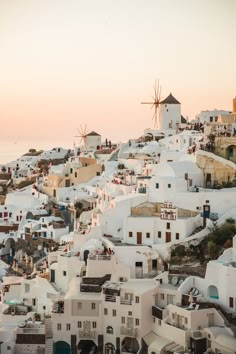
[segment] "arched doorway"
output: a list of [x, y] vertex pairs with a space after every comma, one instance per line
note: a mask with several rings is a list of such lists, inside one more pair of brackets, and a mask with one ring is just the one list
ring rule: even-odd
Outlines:
[[71, 353], [70, 349], [70, 345], [67, 342], [63, 341], [59, 341], [54, 344], [54, 354], [69, 354]]
[[140, 348], [139, 344], [136, 338], [129, 337], [125, 337], [122, 342], [122, 351], [137, 354]]
[[87, 339], [89, 340], [84, 339], [86, 340], [80, 340], [78, 346], [79, 351], [80, 349], [79, 353], [81, 354], [96, 353], [97, 346], [96, 345], [94, 341], [92, 340]]
[[236, 147], [235, 145], [231, 145], [227, 147], [226, 152], [226, 157], [227, 159], [232, 161], [236, 161]]
[[111, 343], [106, 343], [105, 346], [105, 354], [115, 354], [115, 346]]
[[208, 287], [208, 291], [207, 292], [209, 297], [215, 299], [219, 299], [219, 294], [218, 290], [216, 286], [211, 285], [211, 286]]

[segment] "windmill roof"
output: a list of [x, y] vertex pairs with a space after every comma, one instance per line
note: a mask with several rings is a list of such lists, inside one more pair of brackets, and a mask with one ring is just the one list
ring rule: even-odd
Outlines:
[[95, 132], [96, 131], [91, 131], [91, 132], [86, 135], [89, 136], [99, 136], [101, 135]]
[[180, 104], [180, 103], [170, 92], [169, 96], [168, 96], [163, 100], [159, 103], [163, 104]]

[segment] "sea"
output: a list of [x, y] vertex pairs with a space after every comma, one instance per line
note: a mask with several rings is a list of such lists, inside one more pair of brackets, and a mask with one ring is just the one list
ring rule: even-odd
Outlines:
[[3, 165], [14, 160], [15, 160], [21, 156], [29, 151], [29, 149], [33, 148], [37, 150], [47, 150], [51, 149], [55, 147], [61, 147], [69, 149], [73, 149], [74, 148], [73, 141], [55, 140], [33, 140], [27, 139], [17, 140], [13, 140], [9, 139], [11, 140], [0, 140], [0, 165]]

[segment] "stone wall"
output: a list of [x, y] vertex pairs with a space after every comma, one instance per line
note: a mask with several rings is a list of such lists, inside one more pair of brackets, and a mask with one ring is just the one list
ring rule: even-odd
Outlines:
[[[212, 153], [200, 150], [197, 154], [196, 158], [196, 162], [199, 168], [203, 171], [204, 179], [204, 187], [213, 187], [213, 185], [220, 185], [224, 182], [225, 183], [234, 181], [236, 177], [236, 165], [232, 162], [231, 162]], [[207, 178], [210, 179], [211, 183], [207, 183]]]

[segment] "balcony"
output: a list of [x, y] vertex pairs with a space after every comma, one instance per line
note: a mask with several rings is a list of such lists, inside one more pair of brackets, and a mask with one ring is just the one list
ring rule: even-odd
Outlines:
[[131, 299], [127, 299], [121, 298], [120, 300], [120, 304], [128, 305], [132, 305], [132, 300]]
[[105, 301], [110, 302], [116, 302], [116, 296], [112, 295], [105, 295]]
[[156, 306], [152, 306], [152, 316], [157, 318], [161, 320], [163, 319], [163, 309], [160, 308]]
[[104, 261], [109, 260], [107, 261], [111, 260], [111, 255], [101, 255], [91, 254], [93, 255], [89, 255], [88, 258], [90, 260], [102, 261], [106, 260]]
[[138, 335], [138, 328], [128, 328], [124, 326], [121, 326], [120, 330], [120, 334], [126, 336], [136, 338]]
[[54, 313], [60, 313], [60, 314], [64, 313], [64, 301], [59, 301], [55, 303], [54, 303], [52, 311]]
[[95, 339], [96, 337], [96, 331], [86, 330], [87, 331], [83, 330], [80, 330], [79, 333], [79, 338], [82, 339]]

